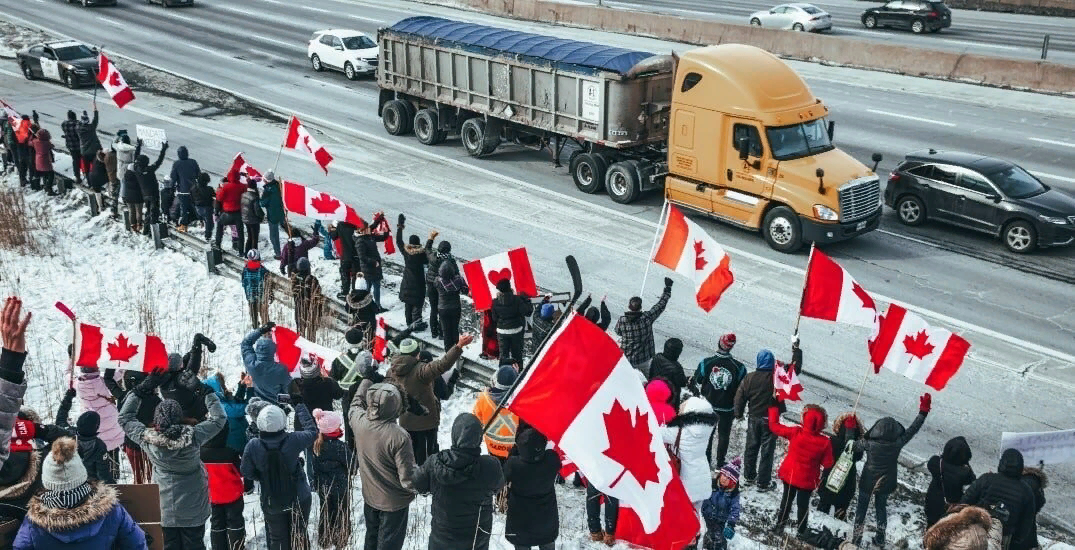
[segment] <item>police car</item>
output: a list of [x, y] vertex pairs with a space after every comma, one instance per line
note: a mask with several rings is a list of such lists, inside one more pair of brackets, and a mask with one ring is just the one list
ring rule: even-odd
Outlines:
[[98, 62], [98, 51], [94, 48], [75, 41], [53, 41], [30, 46], [16, 53], [16, 59], [24, 76], [29, 80], [46, 79], [61, 82], [70, 88], [95, 85]]

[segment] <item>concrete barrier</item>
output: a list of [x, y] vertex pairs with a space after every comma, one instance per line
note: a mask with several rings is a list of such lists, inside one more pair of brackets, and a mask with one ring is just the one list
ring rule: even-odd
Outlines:
[[983, 11], [1015, 13], [1051, 16], [1075, 17], [1075, 0], [947, 0], [947, 4], [953, 8], [978, 10]]
[[[455, 7], [524, 20], [629, 34], [700, 45], [739, 43], [757, 46], [785, 58], [878, 70], [914, 76], [969, 82], [995, 87], [1021, 89], [1054, 94], [1075, 94], [1075, 67], [1043, 61], [1022, 60], [908, 47], [820, 34], [800, 33], [666, 15], [547, 0], [422, 0], [428, 3]], [[1073, 0], [1015, 0], [1030, 2], [1069, 2]]]

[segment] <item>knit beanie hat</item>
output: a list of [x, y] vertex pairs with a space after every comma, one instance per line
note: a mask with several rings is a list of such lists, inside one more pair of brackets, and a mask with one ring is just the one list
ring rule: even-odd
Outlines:
[[333, 411], [324, 411], [321, 409], [315, 409], [312, 413], [317, 424], [319, 432], [326, 435], [338, 434], [341, 430], [343, 422], [343, 418], [341, 413]]
[[245, 409], [245, 413], [251, 420], [256, 421], [260, 413], [263, 409], [271, 404], [271, 403], [258, 397], [251, 397]]
[[722, 335], [719, 341], [719, 349], [723, 351], [730, 351], [735, 346], [736, 342], [736, 336], [733, 332]]
[[320, 369], [319, 366], [308, 358], [302, 358], [299, 365], [300, 375], [302, 379], [311, 379], [319, 377], [320, 373]]
[[73, 439], [66, 436], [55, 441], [52, 445], [50, 453], [43, 460], [41, 472], [41, 479], [43, 487], [50, 491], [62, 491], [75, 489], [87, 482], [88, 477], [87, 472], [77, 452], [77, 442]]
[[79, 437], [87, 439], [97, 437], [100, 425], [100, 415], [95, 411], [90, 410], [83, 413], [79, 416], [76, 422], [77, 433]]
[[247, 253], [246, 257], [248, 261], [260, 261], [261, 259], [260, 252], [256, 249], [251, 248]]
[[444, 254], [449, 254], [452, 248], [450, 242], [446, 241], [442, 241], [438, 246], [438, 252]]
[[272, 182], [276, 179], [274, 171], [270, 170], [271, 171], [267, 171], [264, 175], [264, 181], [267, 182]]
[[731, 461], [726, 463], [720, 470], [720, 473], [724, 474], [738, 482], [740, 478], [740, 474], [742, 462], [742, 457], [734, 457]]
[[175, 353], [169, 353], [168, 356], [168, 370], [173, 371], [181, 369], [183, 365], [183, 358], [181, 354]]
[[363, 331], [356, 327], [353, 327], [347, 331], [345, 335], [345, 339], [349, 345], [356, 346], [362, 342], [363, 336]]
[[286, 429], [286, 415], [282, 409], [275, 405], [269, 404], [261, 410], [257, 417], [256, 423], [258, 430], [264, 433], [270, 433], [281, 432]]
[[171, 428], [180, 426], [183, 415], [182, 407], [175, 399], [163, 399], [157, 406], [154, 411], [153, 422], [159, 432], [164, 433], [169, 432]]
[[366, 291], [369, 289], [368, 284], [364, 276], [360, 275], [354, 281], [353, 289], [357, 291]]
[[419, 236], [417, 235], [411, 235], [409, 238], [409, 244], [412, 245], [417, 246], [421, 244], [421, 240]]
[[28, 419], [17, 418], [11, 437], [9, 450], [13, 453], [20, 452], [30, 452], [34, 450], [33, 441], [36, 434], [36, 427], [33, 421]]
[[492, 382], [492, 386], [494, 389], [503, 391], [509, 389], [515, 381], [518, 375], [518, 373], [513, 366], [501, 366], [496, 372]]
[[417, 341], [411, 338], [406, 338], [400, 343], [399, 348], [399, 352], [404, 355], [408, 355], [415, 354], [418, 350], [419, 346]]

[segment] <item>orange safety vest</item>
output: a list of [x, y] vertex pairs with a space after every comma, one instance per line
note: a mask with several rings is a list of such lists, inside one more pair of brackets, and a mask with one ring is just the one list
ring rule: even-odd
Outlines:
[[[506, 459], [515, 444], [515, 439], [519, 421], [518, 417], [505, 408], [500, 410], [495, 419], [483, 436], [486, 446], [491, 455]], [[474, 406], [473, 413], [483, 424], [488, 423], [497, 405], [487, 392], [482, 392]]]

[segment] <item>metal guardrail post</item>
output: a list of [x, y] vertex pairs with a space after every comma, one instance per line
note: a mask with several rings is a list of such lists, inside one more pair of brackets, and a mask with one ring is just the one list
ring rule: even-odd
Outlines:
[[1050, 34], [1044, 35], [1041, 56], [1041, 60], [1046, 60], [1048, 52], [1050, 40]]

